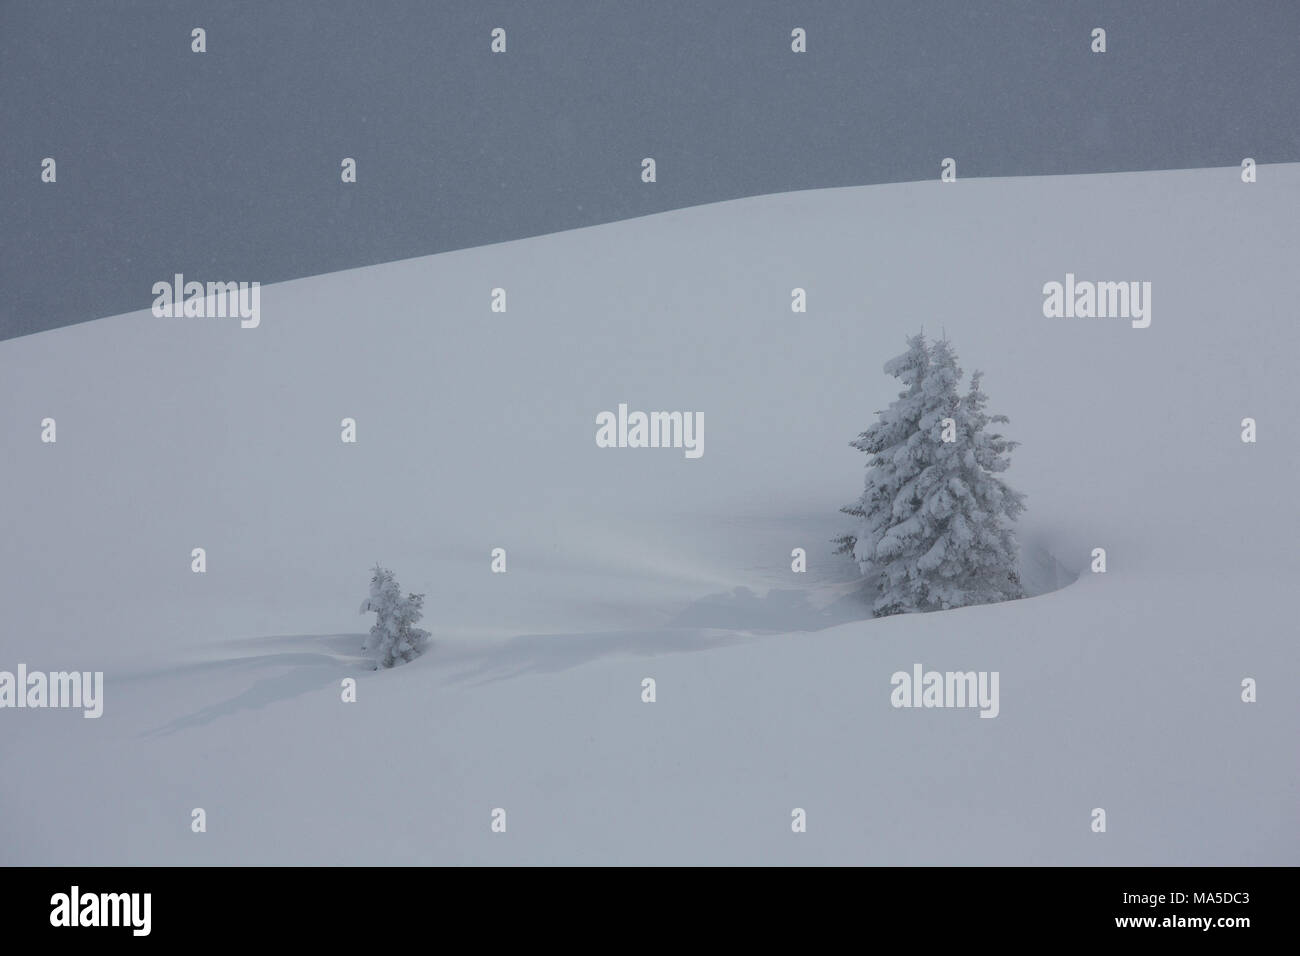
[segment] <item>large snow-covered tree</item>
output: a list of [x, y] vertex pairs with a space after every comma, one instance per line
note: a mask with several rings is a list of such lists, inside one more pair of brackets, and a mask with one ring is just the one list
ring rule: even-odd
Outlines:
[[924, 466], [925, 445], [919, 424], [924, 408], [924, 380], [929, 367], [929, 352], [923, 333], [907, 339], [908, 351], [885, 362], [884, 371], [900, 380], [906, 387], [886, 410], [877, 413], [879, 419], [849, 444], [870, 455], [865, 488], [858, 501], [840, 510], [858, 519], [856, 529], [838, 539], [838, 553], [853, 554], [866, 574], [875, 545], [894, 522], [893, 511], [895, 500], [904, 486], [918, 475]]
[[425, 648], [430, 638], [429, 632], [415, 626], [422, 617], [424, 594], [409, 594], [404, 598], [392, 571], [377, 565], [373, 568], [369, 595], [362, 603], [360, 613], [374, 612], [378, 616], [363, 649], [374, 657], [380, 666], [390, 668], [401, 662], [409, 662]]
[[869, 455], [864, 491], [857, 501], [841, 510], [857, 519], [855, 530], [837, 539], [840, 552], [852, 554], [873, 590], [873, 612], [878, 616], [996, 602], [1024, 596], [1017, 569], [1018, 551], [1013, 525], [1023, 508], [1023, 497], [997, 476], [1008, 468], [1010, 452], [1017, 445], [989, 427], [1007, 421], [1006, 416], [989, 416], [977, 371], [965, 396], [958, 391], [962, 373], [950, 344], [945, 339], [928, 346], [922, 334], [909, 338], [907, 351], [886, 363], [883, 369], [906, 385], [898, 397], [852, 445]]

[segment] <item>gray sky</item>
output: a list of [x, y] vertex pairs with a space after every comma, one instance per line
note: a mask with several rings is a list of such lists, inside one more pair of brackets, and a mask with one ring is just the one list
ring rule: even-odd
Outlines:
[[[0, 339], [150, 306], [152, 284], [180, 272], [193, 279], [269, 282], [594, 224], [690, 205], [787, 190], [930, 178], [945, 155], [957, 158], [959, 176], [1007, 176], [1235, 165], [1246, 155], [1264, 164], [1300, 160], [1300, 4], [1277, 0], [1242, 6], [1204, 0], [1088, 3], [813, 0], [806, 2], [491, 0], [484, 2], [305, 3], [67, 2], [8, 0], [0, 5]], [[508, 53], [489, 53], [490, 30], [507, 29]], [[358, 183], [340, 183], [342, 157], [358, 160]], [[1107, 54], [1088, 51], [1094, 26], [1107, 29]], [[790, 30], [807, 29], [808, 53], [790, 52]], [[658, 182], [640, 183], [640, 159], [657, 160]], [[57, 184], [40, 182], [41, 159], [57, 159]], [[207, 53], [190, 52], [190, 29], [207, 30]]]

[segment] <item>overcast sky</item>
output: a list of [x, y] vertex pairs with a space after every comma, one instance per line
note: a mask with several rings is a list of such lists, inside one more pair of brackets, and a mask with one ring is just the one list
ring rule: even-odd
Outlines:
[[[770, 192], [938, 177], [941, 158], [956, 157], [960, 178], [1238, 165], [1245, 155], [1268, 164], [1300, 159], [1300, 4], [1279, 0], [1244, 6], [1212, 2], [952, 2], [531, 0], [365, 4], [333, 2], [6, 2], [0, 5], [0, 339], [150, 306], [152, 284], [180, 272], [192, 279], [269, 282], [616, 220], [678, 207]], [[358, 183], [340, 183], [342, 157], [357, 159]], [[657, 183], [640, 183], [640, 163], [648, 155], [657, 162]], [[507, 53], [490, 53], [490, 31], [506, 29]], [[1091, 30], [1107, 29], [1107, 53], [1090, 52]], [[807, 30], [807, 54], [790, 52], [794, 27]], [[207, 53], [191, 53], [192, 28], [206, 29]], [[57, 160], [57, 183], [41, 183], [43, 158]]]

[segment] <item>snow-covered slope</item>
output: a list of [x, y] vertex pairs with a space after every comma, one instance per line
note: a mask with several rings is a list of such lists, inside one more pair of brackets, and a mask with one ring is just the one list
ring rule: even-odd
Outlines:
[[[1297, 578], [1294, 265], [1300, 248], [1300, 166], [1269, 166], [1248, 186], [1231, 169], [879, 186], [762, 197], [265, 287], [259, 329], [228, 319], [159, 319], [144, 311], [0, 344], [0, 440], [5, 450], [0, 569], [5, 605], [0, 668], [105, 670], [105, 714], [0, 709], [0, 862], [893, 863], [1300, 863], [1294, 583]], [[1021, 535], [1036, 597], [1010, 604], [870, 622], [852, 593], [852, 568], [828, 544], [861, 487], [863, 456], [847, 446], [898, 388], [879, 368], [918, 327], [948, 336], [1022, 443], [1007, 478], [1029, 498]], [[370, 565], [391, 566], [406, 589], [424, 591], [433, 651], [395, 672], [369, 673], [357, 658]], [[1000, 671], [1000, 715], [890, 707], [890, 676], [919, 662], [931, 670]], [[594, 416], [618, 407], [703, 412], [705, 453], [596, 447]], [[1152, 321], [1044, 318], [1042, 286], [1071, 272], [1081, 279], [1152, 282]], [[1108, 573], [1087, 573], [1092, 548], [1107, 549]], [[792, 548], [808, 548], [808, 574], [790, 572]], [[808, 314], [790, 312], [791, 288], [807, 289]], [[1245, 416], [1259, 420], [1258, 444], [1239, 441]], [[358, 678], [358, 702], [340, 702], [340, 680]], [[1242, 678], [1259, 681], [1259, 703], [1240, 701]], [[507, 549], [509, 573], [490, 573], [494, 547]], [[191, 808], [206, 809], [208, 833], [190, 832]], [[342, 418], [357, 420], [358, 443], [340, 442]], [[44, 417], [57, 419], [57, 444], [40, 443]], [[190, 573], [194, 547], [207, 549], [207, 574]], [[793, 807], [807, 810], [808, 833], [791, 833]], [[495, 287], [507, 289], [508, 312], [489, 311]], [[642, 678], [657, 680], [657, 702], [641, 703]], [[507, 833], [490, 832], [495, 807], [507, 809]], [[1107, 833], [1090, 832], [1095, 807], [1107, 809]]]

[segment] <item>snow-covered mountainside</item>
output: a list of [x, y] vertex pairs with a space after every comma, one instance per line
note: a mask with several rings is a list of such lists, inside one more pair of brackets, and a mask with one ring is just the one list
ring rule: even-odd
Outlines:
[[[1265, 166], [1250, 186], [1232, 169], [892, 185], [766, 196], [264, 287], [257, 329], [227, 318], [155, 318], [144, 288], [139, 312], [0, 343], [4, 504], [0, 510], [1, 670], [104, 670], [103, 717], [68, 710], [0, 709], [0, 863], [481, 863], [1298, 864], [1300, 857], [1296, 603], [1297, 477], [1295, 264], [1300, 247], [1300, 166]], [[869, 621], [848, 560], [830, 553], [863, 482], [863, 455], [848, 446], [898, 391], [880, 367], [920, 327], [948, 337], [1021, 443], [1006, 478], [1028, 497], [1020, 532], [1032, 598], [1003, 604]], [[358, 652], [370, 619], [356, 614], [377, 560], [425, 600], [430, 652], [392, 671], [368, 671]], [[891, 706], [891, 674], [924, 669], [999, 672], [1000, 713]], [[631, 408], [703, 413], [703, 452], [597, 447], [596, 415]], [[1149, 328], [1122, 318], [1046, 318], [1043, 286], [1077, 280], [1151, 282]], [[177, 262], [188, 279], [249, 282], [258, 276], [211, 276]], [[791, 549], [807, 548], [808, 573], [791, 572]], [[506, 549], [508, 573], [491, 573], [492, 549]], [[1241, 701], [1243, 679], [1258, 681], [1258, 703]], [[808, 312], [791, 312], [793, 288], [806, 289]], [[1258, 442], [1240, 440], [1245, 417], [1257, 419]], [[205, 548], [207, 573], [191, 572], [192, 549]], [[340, 441], [342, 419], [355, 419], [357, 443]], [[345, 677], [357, 678], [357, 702], [340, 700]], [[191, 832], [192, 809], [204, 808], [208, 832]], [[1097, 547], [1107, 550], [1106, 574], [1089, 571]], [[791, 832], [792, 809], [806, 811], [807, 833]], [[40, 441], [44, 418], [57, 421], [57, 442]], [[490, 310], [495, 288], [507, 290], [507, 312]], [[507, 832], [492, 832], [493, 809], [506, 810]], [[1093, 809], [1106, 810], [1106, 833], [1092, 832]]]

